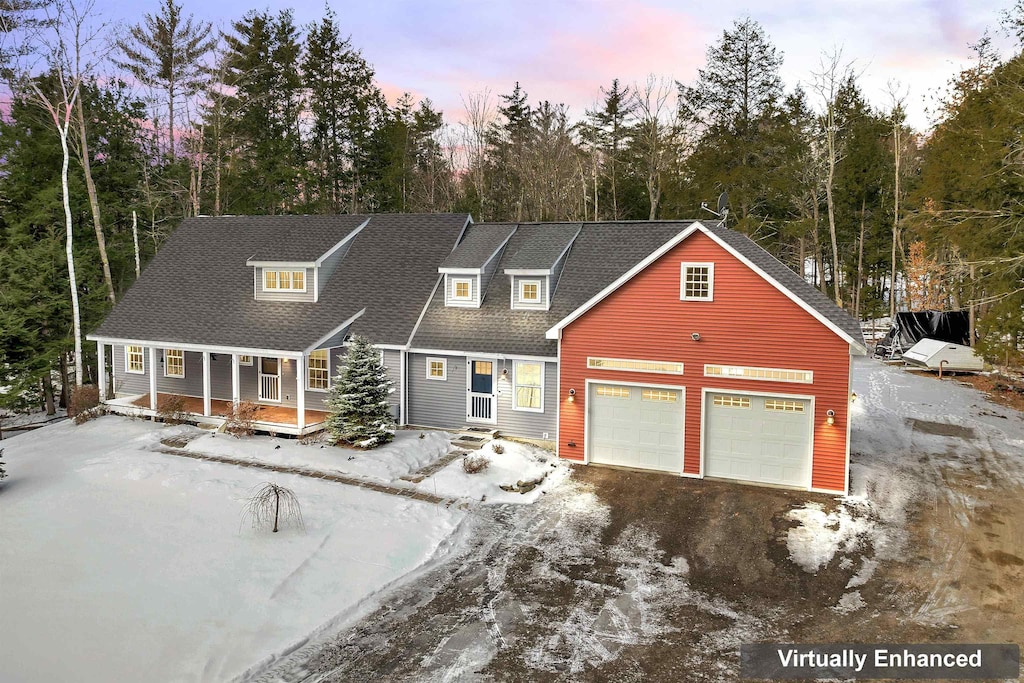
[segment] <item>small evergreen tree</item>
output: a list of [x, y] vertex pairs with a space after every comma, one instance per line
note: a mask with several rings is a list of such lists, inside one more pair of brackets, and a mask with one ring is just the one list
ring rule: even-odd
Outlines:
[[366, 448], [375, 448], [392, 440], [395, 432], [395, 423], [390, 411], [388, 396], [394, 391], [393, 384], [387, 376], [378, 351], [365, 338], [354, 336], [345, 361], [333, 383], [327, 400], [328, 410], [327, 427], [335, 441], [344, 442]]

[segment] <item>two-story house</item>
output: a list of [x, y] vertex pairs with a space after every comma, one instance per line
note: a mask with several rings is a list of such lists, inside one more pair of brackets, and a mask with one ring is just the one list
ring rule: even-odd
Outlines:
[[101, 358], [112, 355], [114, 396], [104, 397], [111, 406], [154, 414], [163, 395], [184, 395], [197, 418], [216, 423], [233, 401], [253, 400], [261, 404], [261, 429], [301, 435], [322, 428], [325, 396], [351, 333], [367, 337], [378, 347], [395, 385], [392, 408], [400, 424], [455, 429], [478, 424], [509, 435], [549, 442], [560, 456], [571, 460], [841, 493], [848, 489], [850, 356], [866, 352], [858, 323], [747, 237], [718, 224], [693, 221], [526, 224], [473, 224], [468, 214], [424, 215], [233, 217], [186, 219], [91, 339], [97, 342]]

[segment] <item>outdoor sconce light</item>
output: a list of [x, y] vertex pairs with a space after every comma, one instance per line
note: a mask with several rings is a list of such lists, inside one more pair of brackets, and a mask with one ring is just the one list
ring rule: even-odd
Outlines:
[[500, 380], [507, 381], [508, 381], [509, 372], [508, 368], [503, 368], [501, 372]]
[[576, 445], [575, 441], [570, 440], [567, 444], [570, 447], [576, 447]]
[[216, 353], [212, 353], [211, 356], [210, 355], [212, 361], [216, 361], [217, 359], [217, 355]]
[[691, 334], [691, 339], [696, 342], [701, 340], [701, 336], [698, 332], [694, 332], [692, 333]]
[[567, 402], [572, 403], [574, 402], [575, 398], [576, 391], [574, 388], [570, 388], [568, 394]]
[[835, 424], [835, 411], [830, 409], [826, 413], [827, 417], [826, 422], [827, 425], [832, 426]]

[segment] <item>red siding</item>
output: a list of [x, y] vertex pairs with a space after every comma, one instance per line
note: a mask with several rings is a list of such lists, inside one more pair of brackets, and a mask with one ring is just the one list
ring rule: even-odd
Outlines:
[[[795, 394], [814, 396], [812, 488], [833, 491], [845, 490], [850, 357], [849, 344], [704, 234], [698, 231], [668, 252], [563, 330], [560, 351], [560, 391], [559, 456], [580, 461], [584, 456], [585, 379], [679, 385], [686, 387], [684, 473], [696, 475], [700, 473], [700, 439], [702, 388]], [[807, 370], [814, 371], [813, 384], [804, 384], [703, 377], [704, 363]], [[679, 301], [681, 262], [714, 262], [713, 302]], [[684, 362], [684, 375], [673, 375], [587, 369], [587, 356]], [[826, 410], [835, 410], [835, 425], [826, 425]], [[575, 402], [565, 401], [570, 388], [576, 389]], [[693, 332], [700, 333], [700, 342], [690, 339]]]

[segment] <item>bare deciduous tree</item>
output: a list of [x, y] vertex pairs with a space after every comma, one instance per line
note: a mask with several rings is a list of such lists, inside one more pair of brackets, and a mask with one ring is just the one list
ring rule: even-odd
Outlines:
[[249, 499], [243, 512], [243, 522], [248, 521], [254, 530], [258, 531], [270, 528], [274, 533], [279, 532], [279, 527], [290, 524], [304, 531], [304, 525], [298, 500], [293, 491], [285, 487], [269, 482], [257, 487]]
[[634, 126], [634, 145], [640, 156], [639, 162], [644, 178], [650, 204], [649, 219], [653, 220], [657, 217], [664, 186], [664, 176], [676, 159], [679, 151], [682, 134], [675, 104], [671, 101], [676, 91], [672, 81], [657, 78], [651, 75], [643, 86], [637, 85], [633, 87], [635, 108], [633, 112]]
[[820, 65], [821, 70], [813, 74], [814, 80], [812, 87], [820, 97], [822, 109], [819, 119], [825, 143], [827, 169], [825, 183], [826, 205], [831, 240], [833, 288], [834, 300], [837, 306], [843, 306], [836, 222], [835, 217], [834, 186], [836, 167], [843, 157], [841, 146], [842, 125], [837, 112], [837, 97], [843, 84], [853, 77], [851, 64], [843, 61], [841, 49], [836, 49], [831, 52], [822, 55]]

